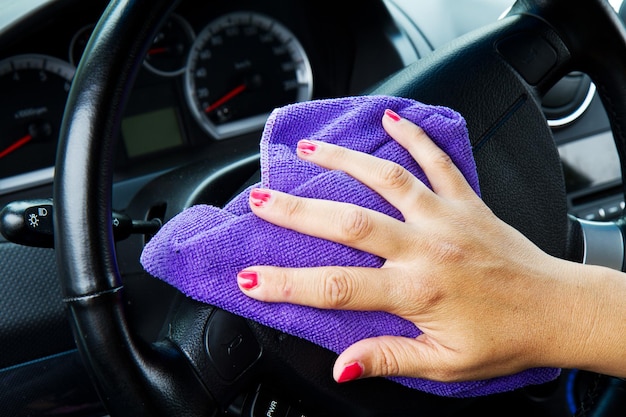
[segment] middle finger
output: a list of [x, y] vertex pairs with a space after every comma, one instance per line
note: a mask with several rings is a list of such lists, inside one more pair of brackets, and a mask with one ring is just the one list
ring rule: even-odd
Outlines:
[[401, 212], [406, 221], [412, 222], [417, 220], [416, 215], [423, 210], [416, 210], [416, 205], [425, 209], [434, 209], [433, 205], [437, 200], [437, 196], [419, 179], [398, 163], [360, 152], [328, 143], [303, 140], [298, 143], [298, 152], [302, 157], [328, 169], [339, 169], [371, 188]]
[[257, 216], [276, 225], [309, 235], [336, 242], [379, 256], [385, 259], [397, 259], [406, 246], [407, 240], [418, 233], [406, 231], [411, 227], [396, 219], [379, 212], [361, 207], [353, 204], [324, 200], [306, 198], [294, 196], [273, 190], [261, 189], [252, 189], [250, 195], [250, 207]]

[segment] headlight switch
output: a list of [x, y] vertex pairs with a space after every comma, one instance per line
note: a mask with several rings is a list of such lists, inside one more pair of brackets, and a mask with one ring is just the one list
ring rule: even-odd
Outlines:
[[[53, 207], [52, 199], [27, 200], [15, 201], [8, 204], [0, 211], [0, 231], [7, 240], [18, 244], [28, 246], [50, 248], [54, 248]], [[124, 240], [132, 234], [138, 234], [151, 235], [156, 233], [163, 224], [159, 219], [153, 219], [148, 221], [132, 219], [123, 213], [112, 212], [112, 225], [115, 241]]]

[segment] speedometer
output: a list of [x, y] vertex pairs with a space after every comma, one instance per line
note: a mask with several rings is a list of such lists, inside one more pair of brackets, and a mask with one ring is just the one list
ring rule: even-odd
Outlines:
[[295, 36], [283, 25], [270, 17], [254, 12], [238, 12], [225, 15], [208, 24], [198, 35], [190, 52], [186, 74], [186, 93], [188, 103], [194, 116], [204, 130], [217, 139], [221, 139], [252, 131], [263, 126], [268, 115], [274, 108], [296, 102], [309, 100], [312, 96], [313, 83], [311, 66], [304, 49]]

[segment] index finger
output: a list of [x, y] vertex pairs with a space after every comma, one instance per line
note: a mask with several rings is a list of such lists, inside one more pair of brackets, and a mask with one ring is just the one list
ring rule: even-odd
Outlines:
[[420, 166], [426, 175], [434, 191], [439, 195], [452, 197], [457, 196], [474, 196], [475, 193], [461, 172], [449, 156], [440, 148], [435, 143], [422, 128], [388, 109], [382, 119], [383, 126], [389, 135], [408, 151]]

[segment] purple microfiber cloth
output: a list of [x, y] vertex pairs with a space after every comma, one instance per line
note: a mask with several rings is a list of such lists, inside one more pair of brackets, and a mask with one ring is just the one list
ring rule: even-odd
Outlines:
[[[416, 326], [403, 318], [383, 312], [325, 310], [283, 303], [265, 303], [247, 297], [238, 288], [236, 276], [239, 271], [252, 265], [270, 265], [288, 267], [309, 267], [329, 265], [379, 267], [383, 265], [384, 259], [340, 244], [305, 235], [273, 225], [255, 216], [248, 206], [248, 189], [238, 195], [223, 208], [206, 205], [199, 205], [188, 208], [166, 223], [145, 247], [140, 260], [147, 272], [177, 288], [189, 297], [215, 306], [292, 335], [300, 337], [338, 353], [360, 339], [385, 335], [395, 335], [414, 338], [422, 333]], [[261, 183], [254, 186], [287, 192], [294, 195], [353, 203], [402, 219], [401, 214], [375, 192], [341, 171], [326, 170], [296, 157], [296, 143], [303, 138], [333, 143], [400, 163], [428, 186], [428, 180], [412, 157], [383, 130], [381, 120], [384, 110], [388, 108], [419, 125], [454, 161], [475, 191], [479, 194], [478, 179], [465, 122], [461, 115], [446, 107], [426, 105], [409, 99], [378, 95], [319, 100], [289, 105], [274, 110], [267, 120], [261, 141]], [[557, 377], [560, 370], [552, 368], [535, 368], [513, 375], [478, 381], [445, 383], [416, 378], [394, 377], [390, 379], [409, 387], [442, 396], [471, 397], [512, 390], [531, 384], [547, 382]]]

